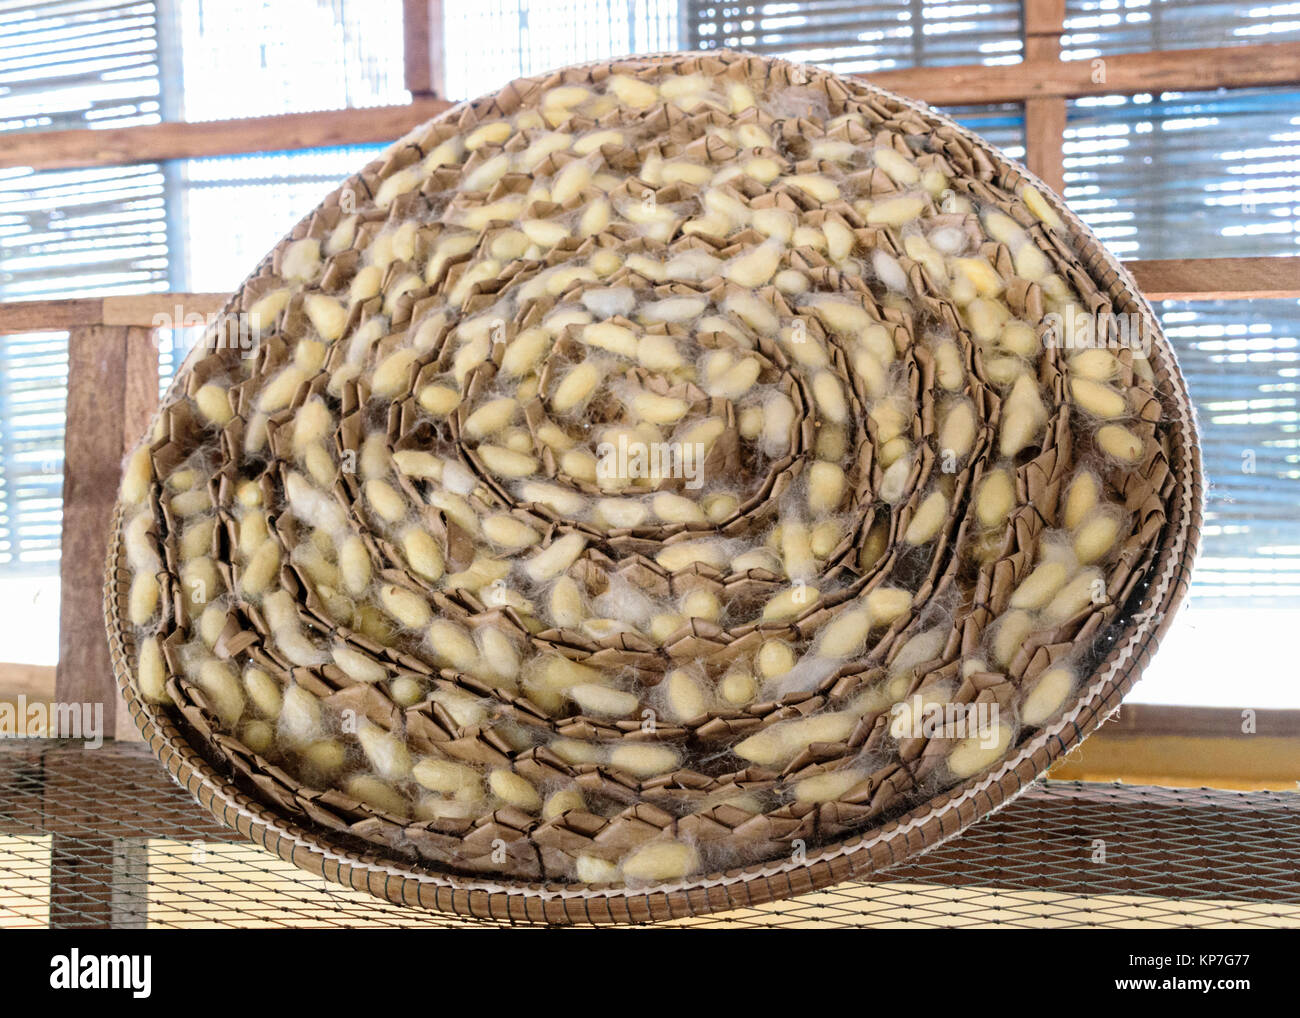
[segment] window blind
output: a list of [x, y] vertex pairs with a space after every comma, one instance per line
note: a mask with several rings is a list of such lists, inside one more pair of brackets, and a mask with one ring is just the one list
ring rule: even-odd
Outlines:
[[1016, 0], [989, 0], [979, 3], [924, 3], [919, 0], [894, 0], [890, 2], [853, 2], [849, 0], [806, 0], [802, 2], [726, 3], [685, 0], [686, 38], [690, 49], [735, 48], [825, 66], [847, 74], [910, 66], [1011, 63], [1019, 61], [1023, 50], [1021, 4]]
[[449, 98], [470, 99], [496, 89], [515, 78], [569, 65], [631, 54], [668, 51], [679, 49], [679, 0], [480, 0], [474, 3], [444, 4], [445, 85]]
[[1219, 0], [1067, 0], [1062, 47], [1064, 59], [1087, 59], [1112, 54], [1163, 49], [1198, 48], [1300, 40], [1300, 4], [1293, 2], [1232, 3]]
[[44, 333], [0, 335], [0, 576], [57, 571], [60, 539], [64, 417], [66, 401], [68, 333]]

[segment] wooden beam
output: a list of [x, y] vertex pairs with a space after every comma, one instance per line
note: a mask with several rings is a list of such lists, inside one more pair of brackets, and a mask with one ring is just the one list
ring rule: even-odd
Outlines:
[[[926, 67], [879, 72], [864, 76], [877, 85], [939, 106], [1018, 101], [1054, 96], [1066, 98], [1099, 94], [1176, 91], [1297, 84], [1300, 80], [1300, 42], [1119, 54], [1097, 61], [1028, 60], [1010, 65], [971, 65], [936, 68]], [[44, 169], [131, 164], [159, 160], [390, 141], [452, 105], [441, 98], [416, 98], [410, 105], [341, 110], [199, 123], [167, 123], [116, 129], [16, 132], [0, 150], [0, 168], [29, 167]], [[430, 85], [434, 85], [435, 67], [430, 56]], [[439, 41], [431, 35], [431, 51]]]
[[937, 105], [954, 105], [1024, 101], [1032, 98], [1055, 96], [1070, 98], [1093, 95], [1172, 91], [1210, 91], [1221, 88], [1293, 85], [1300, 81], [1300, 42], [1214, 48], [1186, 49], [1113, 55], [1096, 61], [1026, 60], [1018, 64], [945, 66], [939, 74], [932, 66], [877, 72], [861, 76], [881, 87]]
[[1171, 260], [1140, 260], [1123, 263], [1133, 274], [1141, 291], [1151, 300], [1228, 300], [1278, 298], [1300, 298], [1300, 256], [1278, 257], [1181, 259]]
[[[1064, 190], [1063, 146], [1067, 115], [1067, 100], [1061, 96], [1028, 98], [1025, 105], [1026, 166], [1058, 194]], [[1022, 5], [1025, 36], [1024, 59], [1060, 61], [1060, 37], [1064, 26], [1065, 0], [1023, 0]]]
[[36, 331], [60, 331], [72, 328], [97, 325], [159, 327], [159, 316], [165, 316], [170, 323], [178, 317], [177, 309], [181, 307], [180, 317], [216, 314], [225, 304], [231, 295], [222, 293], [156, 293], [66, 300], [49, 300], [14, 302], [0, 302], [0, 334]]
[[136, 439], [157, 397], [157, 352], [146, 330], [126, 327], [78, 326], [69, 330], [68, 375], [62, 521], [59, 660], [56, 672], [55, 699], [61, 703], [103, 704], [103, 733], [114, 735], [118, 695], [110, 663], [102, 613], [103, 572], [113, 508], [124, 454]]
[[403, 0], [405, 84], [414, 97], [445, 95], [444, 68], [443, 0]]
[[407, 105], [325, 111], [197, 123], [175, 122], [104, 130], [82, 129], [12, 133], [0, 149], [0, 168], [23, 167], [50, 169], [133, 164], [184, 158], [193, 158], [255, 152], [293, 150], [342, 145], [392, 142], [419, 124], [446, 110], [451, 104], [437, 98], [419, 98]]

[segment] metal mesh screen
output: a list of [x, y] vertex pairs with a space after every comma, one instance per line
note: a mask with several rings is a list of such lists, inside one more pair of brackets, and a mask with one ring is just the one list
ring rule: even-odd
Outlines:
[[[724, 927], [1168, 927], [1205, 926], [1300, 927], [1300, 796], [1288, 793], [1241, 793], [1047, 781], [965, 834], [875, 882], [854, 882], [770, 905], [680, 921], [672, 925]], [[0, 926], [87, 928], [471, 926], [481, 923], [397, 907], [313, 877], [218, 827], [139, 745], [110, 743], [92, 751], [77, 744], [33, 740], [0, 744]]]

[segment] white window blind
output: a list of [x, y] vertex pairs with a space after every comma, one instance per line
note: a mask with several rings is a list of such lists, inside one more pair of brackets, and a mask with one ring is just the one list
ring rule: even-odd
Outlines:
[[470, 99], [496, 89], [515, 78], [569, 65], [631, 54], [671, 51], [682, 47], [679, 31], [679, 0], [477, 0], [473, 3], [445, 3], [445, 88], [452, 99]]

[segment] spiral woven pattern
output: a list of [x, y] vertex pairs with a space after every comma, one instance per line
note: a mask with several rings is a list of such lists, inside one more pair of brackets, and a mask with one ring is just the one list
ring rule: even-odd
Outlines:
[[419, 128], [325, 201], [249, 279], [175, 382], [149, 436], [127, 463], [107, 598], [111, 638], [133, 701], [249, 801], [303, 831], [432, 874], [635, 891], [812, 855], [955, 796], [1012, 761], [1047, 765], [1042, 740], [1116, 694], [1116, 649], [1162, 625], [1184, 586], [1200, 499], [1185, 393], [1149, 310], [1060, 203], [954, 125], [867, 85], [777, 61], [725, 55], [636, 59], [520, 81]]

